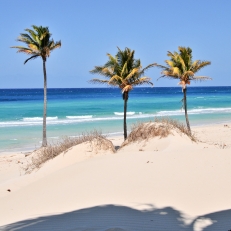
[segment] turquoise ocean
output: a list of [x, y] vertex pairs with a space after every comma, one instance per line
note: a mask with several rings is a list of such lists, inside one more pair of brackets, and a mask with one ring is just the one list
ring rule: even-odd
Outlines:
[[[91, 131], [96, 129], [107, 135], [123, 135], [123, 102], [120, 89], [114, 88], [62, 88], [57, 89], [48, 89], [47, 126], [47, 134], [49, 142], [54, 142], [65, 136], [77, 136], [84, 132]], [[43, 94], [43, 89], [0, 89], [0, 152], [8, 152], [34, 149], [41, 146], [42, 134]], [[149, 121], [154, 119], [154, 117], [168, 117], [180, 120], [181, 122], [185, 123], [184, 112], [182, 109], [182, 101], [183, 95], [180, 87], [156, 87], [152, 88], [136, 88], [130, 92], [128, 103], [128, 111], [127, 115], [128, 131], [132, 125], [138, 121]], [[188, 111], [190, 122], [192, 126], [198, 125], [231, 122], [231, 87], [189, 87], [187, 92], [188, 100]]]

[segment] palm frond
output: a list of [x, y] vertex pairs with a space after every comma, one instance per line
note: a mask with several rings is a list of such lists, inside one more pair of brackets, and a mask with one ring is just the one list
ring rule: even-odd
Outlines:
[[61, 46], [61, 41], [59, 41], [57, 42], [50, 45], [52, 46], [49, 46], [50, 50], [52, 51], [57, 48], [60, 48]]
[[174, 67], [170, 69], [172, 70], [172, 71], [171, 75], [175, 76], [179, 76], [181, 73], [180, 69], [178, 67]]
[[184, 76], [188, 76], [186, 77], [193, 76], [194, 76], [195, 73], [193, 71], [189, 70], [190, 71], [186, 71], [181, 75]]
[[199, 81], [212, 80], [212, 78], [205, 76], [193, 76], [188, 79], [190, 80]]
[[172, 72], [163, 71], [161, 72], [162, 76], [161, 76], [156, 80], [159, 80], [161, 78], [176, 79], [180, 79], [180, 77], [176, 75], [173, 75]]
[[50, 33], [48, 31], [44, 31], [44, 33], [43, 31], [39, 38], [41, 40], [42, 40]]
[[[186, 71], [187, 70], [185, 61], [186, 61], [188, 60], [184, 60], [179, 54], [178, 58], [181, 65], [181, 67], [182, 73]], [[178, 69], [179, 69], [179, 68], [178, 67]]]
[[120, 76], [116, 75], [112, 76], [108, 82], [109, 84], [113, 83], [119, 85], [123, 82], [123, 80]]
[[111, 78], [114, 74], [111, 70], [112, 69], [102, 66], [95, 66], [95, 68], [89, 72], [93, 74], [98, 74], [103, 76]]
[[33, 43], [31, 44], [36, 44], [36, 42], [31, 38], [32, 37], [27, 34], [21, 33], [23, 34], [19, 34], [21, 35], [17, 38], [17, 41], [23, 42], [27, 44]]
[[[140, 69], [139, 76], [140, 76], [144, 75], [147, 70], [157, 65], [154, 63], [151, 64], [147, 65], [146, 67], [141, 70]], [[143, 68], [141, 66], [141, 65], [137, 67]]]
[[40, 56], [41, 55], [34, 55], [24, 61], [24, 64], [28, 63], [26, 62], [32, 59], [34, 59]]
[[171, 60], [165, 60], [166, 64], [171, 67], [174, 67], [174, 62]]
[[158, 78], [180, 79], [183, 85], [186, 84], [190, 84], [189, 80], [207, 80], [212, 78], [206, 77], [196, 77], [194, 76], [197, 71], [206, 66], [211, 64], [211, 62], [207, 61], [202, 61], [198, 60], [192, 61], [192, 49], [188, 47], [184, 47], [178, 46], [179, 53], [175, 51], [173, 52], [168, 51], [166, 55], [170, 57], [170, 60], [165, 60], [165, 63], [169, 66], [167, 67], [162, 65], [156, 64], [155, 66], [160, 68], [164, 71], [161, 72], [162, 76]]
[[24, 49], [26, 49], [30, 50], [32, 49], [21, 46], [11, 46], [10, 48]]
[[22, 53], [29, 54], [29, 55], [34, 53], [34, 51], [29, 48], [27, 48], [20, 46], [13, 46], [10, 48], [17, 48], [18, 49], [17, 53]]
[[29, 33], [32, 37], [35, 43], [36, 42], [40, 47], [42, 42], [39, 38], [39, 35], [34, 32], [33, 30], [29, 29], [25, 29], [25, 31], [29, 32]]
[[142, 77], [140, 78], [134, 82], [133, 83], [132, 85], [137, 86], [138, 85], [142, 85], [146, 84], [154, 86], [152, 85], [155, 85], [151, 82], [151, 78], [147, 77]]
[[114, 75], [113, 68], [112, 70], [109, 66], [108, 68], [103, 68], [102, 70], [102, 74], [103, 72], [104, 76], [111, 77]]
[[35, 45], [31, 43], [27, 45], [29, 46], [28, 47], [34, 51], [39, 52], [39, 48]]
[[206, 66], [210, 65], [212, 63], [209, 61], [201, 61], [197, 62], [197, 63], [192, 69], [192, 70], [195, 74], [197, 72]]
[[141, 63], [140, 59], [135, 59], [133, 63], [133, 68], [136, 68], [141, 67]]
[[196, 66], [202, 61], [198, 60], [194, 60], [196, 61], [192, 62], [190, 69], [190, 70], [194, 70], [192, 69], [196, 67], [194, 66]]
[[168, 69], [168, 67], [155, 63], [154, 62], [154, 66], [155, 66], [162, 69]]
[[169, 51], [167, 52], [167, 56], [168, 56], [172, 58], [174, 58], [174, 53], [173, 53]]
[[34, 58], [40, 56], [46, 61], [46, 57], [49, 57], [51, 51], [59, 47], [61, 47], [61, 41], [54, 43], [53, 39], [49, 39], [51, 35], [48, 29], [48, 27], [41, 27], [43, 26], [38, 27], [34, 25], [31, 27], [35, 30], [29, 29], [24, 29], [29, 33], [21, 33], [18, 39], [18, 41], [25, 43], [28, 47], [29, 48], [27, 48], [20, 46], [14, 46], [11, 48], [16, 48], [19, 50], [16, 52], [20, 52], [32, 55], [31, 58], [27, 59], [25, 63], [29, 60]]
[[88, 82], [96, 84], [108, 84], [109, 81], [107, 80], [96, 79], [92, 79]]
[[128, 72], [127, 67], [127, 62], [125, 62], [122, 68], [121, 72], [121, 76], [125, 76], [127, 73]]
[[[104, 66], [95, 66], [94, 70], [89, 71], [93, 74], [97, 74], [102, 75], [111, 79], [107, 81], [111, 85], [117, 86], [116, 85], [122, 89], [131, 89], [127, 86], [131, 86], [139, 80], [146, 70], [154, 66], [155, 66], [155, 64], [151, 64], [146, 67], [143, 70], [139, 59], [134, 59], [134, 55], [135, 51], [130, 49], [126, 47], [125, 50], [121, 50], [118, 46], [118, 51], [115, 57], [111, 55], [108, 53], [107, 55], [109, 59]], [[94, 79], [93, 82], [95, 81]], [[101, 80], [100, 83], [102, 82]]]
[[111, 54], [107, 53], [107, 55], [112, 63], [115, 63], [113, 64], [117, 63], [117, 58], [112, 56]]
[[129, 80], [135, 76], [137, 76], [139, 73], [139, 68], [135, 68], [133, 69], [132, 69], [130, 73], [125, 77], [127, 78], [123, 78], [128, 81]]

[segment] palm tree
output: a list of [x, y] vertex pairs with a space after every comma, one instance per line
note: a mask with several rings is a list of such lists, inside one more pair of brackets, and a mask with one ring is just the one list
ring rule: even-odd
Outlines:
[[161, 68], [163, 71], [160, 73], [163, 74], [160, 78], [165, 77], [172, 79], [178, 79], [180, 80], [179, 85], [183, 86], [182, 87], [182, 91], [184, 95], [183, 99], [183, 106], [185, 111], [185, 115], [187, 127], [189, 132], [191, 133], [190, 125], [189, 123], [187, 111], [187, 100], [186, 96], [187, 90], [187, 85], [190, 85], [190, 81], [200, 81], [207, 80], [211, 79], [211, 78], [204, 76], [195, 76], [196, 71], [197, 72], [204, 67], [211, 64], [211, 62], [209, 61], [192, 60], [192, 49], [188, 47], [183, 47], [179, 46], [178, 48], [179, 52], [170, 52], [169, 50], [167, 55], [170, 57], [170, 60], [165, 60], [166, 66], [155, 64], [156, 66]]
[[129, 97], [129, 93], [133, 88], [135, 86], [146, 84], [153, 85], [150, 78], [143, 76], [146, 70], [155, 65], [151, 64], [144, 68], [142, 68], [140, 59], [134, 59], [134, 55], [135, 51], [127, 48], [123, 51], [119, 47], [117, 53], [114, 58], [112, 55], [108, 54], [107, 55], [109, 59], [105, 65], [101, 66], [95, 66], [94, 70], [89, 71], [94, 74], [98, 74], [103, 75], [107, 80], [95, 79], [90, 80], [90, 82], [95, 83], [105, 84], [118, 87], [122, 90], [122, 95], [124, 102], [124, 138], [126, 141], [127, 135], [127, 126], [126, 122], [127, 106], [127, 102]]
[[47, 146], [46, 125], [47, 103], [47, 85], [46, 64], [46, 59], [50, 56], [50, 52], [57, 48], [61, 47], [61, 41], [56, 42], [55, 43], [53, 39], [51, 39], [51, 34], [49, 31], [48, 27], [45, 27], [32, 25], [33, 30], [29, 29], [24, 29], [29, 33], [21, 33], [17, 40], [18, 41], [25, 43], [28, 47], [18, 46], [14, 46], [10, 48], [17, 48], [19, 53], [24, 53], [31, 56], [29, 57], [31, 58], [26, 59], [24, 63], [24, 65], [28, 61], [36, 58], [41, 57], [43, 61], [44, 84], [44, 101], [43, 122], [43, 137], [42, 146], [45, 147]]

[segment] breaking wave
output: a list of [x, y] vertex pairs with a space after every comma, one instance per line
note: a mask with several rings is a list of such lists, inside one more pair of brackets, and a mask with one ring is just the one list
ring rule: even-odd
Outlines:
[[[188, 110], [188, 114], [205, 114], [222, 113], [231, 113], [231, 108], [211, 108], [203, 109], [205, 108], [200, 108], [198, 109], [194, 109]], [[172, 111], [163, 111], [157, 112], [156, 116], [175, 116], [182, 115], [184, 114], [184, 110], [176, 110]]]
[[[58, 116], [52, 117], [47, 117], [47, 125], [61, 125], [78, 123], [91, 122], [104, 121], [123, 120], [123, 112], [114, 112], [114, 116], [107, 116], [103, 117], [90, 115], [74, 116], [67, 116], [63, 118], [59, 118]], [[155, 117], [162, 116], [180, 116], [184, 115], [184, 110], [171, 110], [167, 111], [161, 111], [153, 113], [145, 114], [141, 112], [137, 113], [133, 112], [128, 112], [127, 115], [127, 119], [138, 119]], [[0, 127], [4, 127], [27, 126], [31, 126], [42, 125], [42, 122], [43, 118], [41, 117], [33, 117], [29, 118], [27, 117], [20, 120], [8, 121], [0, 122]], [[187, 111], [189, 115], [204, 114], [227, 113], [231, 113], [231, 108], [199, 108], [195, 109], [191, 109]]]
[[[124, 115], [124, 112], [114, 112], [115, 115], [122, 116]], [[136, 113], [134, 112], [128, 112], [125, 114], [130, 115], [134, 115]]]
[[94, 117], [91, 115], [88, 115], [84, 116], [66, 116], [67, 119], [88, 119]]
[[[22, 119], [24, 120], [22, 121], [28, 122], [39, 121], [43, 121], [43, 117], [27, 117]], [[56, 116], [54, 117], [47, 117], [46, 120], [48, 121], [52, 120], [56, 120], [59, 118]]]

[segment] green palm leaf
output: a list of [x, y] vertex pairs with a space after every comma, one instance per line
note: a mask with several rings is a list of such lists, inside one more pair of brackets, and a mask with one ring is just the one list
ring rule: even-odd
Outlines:
[[99, 83], [102, 84], [106, 84], [104, 83], [108, 84], [109, 81], [107, 80], [95, 79], [91, 79], [89, 82], [97, 84]]
[[[137, 84], [137, 80], [144, 75], [145, 71], [146, 71], [150, 68], [156, 65], [157, 64], [151, 64], [142, 69], [141, 63], [139, 59], [134, 59], [134, 55], [135, 51], [128, 48], [126, 48], [123, 52], [118, 46], [118, 51], [115, 57], [110, 54], [107, 54], [109, 61], [103, 66], [95, 66], [95, 68], [94, 69], [90, 71], [90, 73], [95, 74], [97, 74], [105, 76], [106, 78], [110, 78], [109, 83], [117, 84], [121, 89], [121, 84], [125, 85], [123, 86], [130, 85]], [[142, 84], [150, 84], [144, 81], [139, 83]], [[97, 83], [104, 83], [100, 79]], [[95, 78], [93, 83], [96, 83]]]
[[[18, 39], [17, 40], [21, 42], [23, 42], [27, 45], [27, 49], [26, 47], [18, 46], [14, 46], [10, 48], [17, 48], [19, 53], [20, 52], [25, 53], [29, 55], [31, 55], [31, 59], [35, 59], [34, 58], [38, 56], [42, 57], [45, 61], [47, 57], [49, 57], [51, 51], [52, 51], [57, 48], [61, 47], [61, 41], [54, 43], [53, 39], [49, 38], [51, 37], [51, 33], [49, 31], [48, 27], [41, 27], [43, 26], [38, 27], [34, 25], [32, 26], [34, 30], [30, 29], [24, 29], [29, 33], [21, 33]], [[26, 63], [30, 58], [24, 62]]]
[[113, 76], [112, 76], [108, 82], [109, 84], [113, 83], [117, 83], [117, 85], [121, 85], [119, 84], [123, 83], [123, 78], [119, 77], [121, 76], [115, 75]]
[[[155, 64], [155, 66], [160, 68], [164, 71], [161, 72], [162, 76], [159, 78], [167, 77], [165, 78], [170, 78], [182, 80], [198, 80], [198, 79], [194, 77], [195, 73], [197, 72], [204, 67], [211, 64], [211, 62], [207, 61], [202, 61], [198, 60], [192, 61], [192, 49], [188, 47], [183, 47], [179, 46], [178, 49], [179, 53], [175, 51], [173, 52], [168, 51], [166, 55], [170, 57], [170, 60], [166, 60], [165, 62], [168, 66], [164, 66], [159, 64]], [[206, 79], [210, 79], [212, 78], [208, 78]]]
[[200, 81], [212, 80], [212, 78], [205, 76], [194, 76], [189, 78], [191, 79], [189, 80]]

